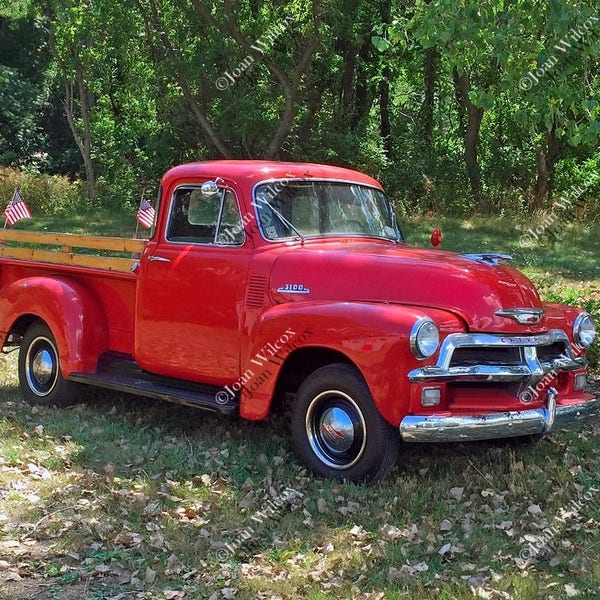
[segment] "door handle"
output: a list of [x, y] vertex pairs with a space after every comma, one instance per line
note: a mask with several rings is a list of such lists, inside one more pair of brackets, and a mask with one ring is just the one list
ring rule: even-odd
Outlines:
[[172, 261], [168, 258], [160, 256], [154, 255], [153, 255], [149, 257], [149, 261], [152, 262], [163, 262], [168, 263]]

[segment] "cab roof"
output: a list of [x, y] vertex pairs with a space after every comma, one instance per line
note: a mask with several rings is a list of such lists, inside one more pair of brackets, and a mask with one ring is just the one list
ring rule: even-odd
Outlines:
[[273, 179], [298, 179], [313, 178], [317, 180], [327, 179], [348, 181], [364, 184], [382, 189], [380, 183], [370, 176], [354, 170], [341, 167], [310, 163], [269, 161], [263, 160], [216, 160], [183, 164], [169, 169], [164, 175], [161, 184], [166, 185], [176, 180], [192, 180], [201, 179], [206, 180], [220, 177], [227, 181], [253, 186], [262, 181]]

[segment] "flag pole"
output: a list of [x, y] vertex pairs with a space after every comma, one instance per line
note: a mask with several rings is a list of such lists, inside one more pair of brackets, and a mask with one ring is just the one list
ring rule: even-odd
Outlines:
[[[137, 211], [136, 214], [136, 220], [135, 239], [139, 238], [138, 237], [139, 223], [139, 221], [137, 217]], [[138, 205], [138, 213], [145, 194], [145, 185], [142, 190], [140, 201]]]
[[[10, 206], [10, 203], [14, 198], [18, 190], [18, 186], [16, 186], [13, 195], [9, 204]], [[5, 217], [5, 219], [3, 229], [7, 229], [6, 228], [8, 221]]]

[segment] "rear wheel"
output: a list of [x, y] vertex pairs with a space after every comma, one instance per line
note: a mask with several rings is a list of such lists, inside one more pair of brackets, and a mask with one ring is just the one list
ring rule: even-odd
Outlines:
[[63, 378], [60, 371], [59, 358], [56, 342], [49, 327], [39, 320], [30, 326], [23, 337], [19, 354], [18, 367], [20, 388], [23, 398], [31, 404], [47, 406], [52, 405], [64, 405], [74, 402], [77, 398], [77, 384], [68, 381]]
[[400, 441], [398, 432], [382, 418], [374, 404], [369, 390], [359, 373], [351, 365], [333, 364], [319, 369], [310, 375], [299, 388], [292, 411], [292, 434], [298, 455], [318, 475], [340, 480], [373, 482], [383, 477], [396, 460]]

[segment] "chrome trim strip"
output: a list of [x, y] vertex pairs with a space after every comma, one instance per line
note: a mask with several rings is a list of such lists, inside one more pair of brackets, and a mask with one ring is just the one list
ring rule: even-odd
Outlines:
[[496, 316], [506, 317], [514, 320], [520, 324], [529, 325], [539, 324], [545, 313], [544, 309], [534, 308], [515, 308], [511, 309], [505, 309], [494, 312]]
[[506, 382], [517, 381], [524, 378], [539, 377], [551, 372], [559, 370], [564, 371], [570, 371], [584, 368], [587, 364], [587, 360], [581, 356], [573, 359], [555, 359], [550, 361], [538, 362], [539, 368], [533, 369], [527, 365], [507, 365], [503, 366], [487, 365], [461, 366], [444, 369], [437, 366], [429, 366], [411, 370], [408, 375], [409, 380], [414, 383], [453, 381], [475, 381]]
[[503, 438], [544, 433], [553, 430], [578, 428], [584, 423], [600, 418], [600, 400], [596, 398], [580, 403], [562, 406], [556, 404], [556, 396], [549, 393], [548, 408], [504, 412], [473, 416], [406, 416], [400, 424], [399, 429], [402, 439], [407, 442], [437, 442], [441, 443]]
[[[567, 334], [561, 330], [555, 329], [543, 334], [525, 336], [457, 333], [448, 335], [442, 342], [436, 364], [415, 369], [409, 372], [408, 377], [411, 382], [419, 382], [453, 380], [492, 381], [515, 381], [523, 378], [540, 377], [553, 370], [576, 370], [586, 366], [587, 360], [583, 357], [574, 357]], [[496, 365], [450, 366], [453, 354], [458, 348], [486, 348], [488, 347], [516, 347], [523, 348], [523, 363], [516, 365]], [[556, 342], [564, 342], [565, 346], [564, 354], [550, 360], [541, 361], [537, 354], [537, 347], [550, 345]]]

